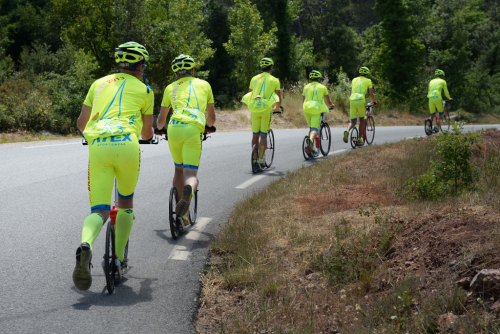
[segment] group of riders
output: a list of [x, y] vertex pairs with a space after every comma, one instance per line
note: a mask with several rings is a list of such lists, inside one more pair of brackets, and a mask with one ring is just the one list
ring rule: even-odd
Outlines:
[[[115, 249], [118, 259], [118, 266], [123, 273], [129, 267], [123, 255], [134, 221], [133, 197], [139, 174], [140, 160], [139, 137], [152, 140], [155, 134], [164, 134], [164, 127], [168, 124], [167, 130], [169, 147], [175, 167], [173, 183], [181, 197], [177, 202], [175, 212], [189, 225], [189, 219], [186, 215], [192, 197], [198, 186], [197, 172], [199, 167], [203, 134], [215, 132], [214, 124], [216, 119], [212, 89], [208, 82], [194, 77], [196, 63], [191, 56], [182, 54], [173, 60], [171, 66], [177, 80], [168, 85], [165, 89], [157, 122], [157, 128], [153, 129], [154, 94], [145, 77], [146, 63], [149, 59], [149, 54], [145, 47], [135, 42], [127, 42], [116, 48], [114, 56], [120, 72], [97, 79], [91, 86], [83, 103], [77, 126], [89, 144], [88, 188], [91, 212], [83, 222], [81, 243], [76, 252], [76, 263], [73, 273], [73, 283], [80, 291], [89, 289], [92, 283], [91, 266], [92, 246], [104, 223], [110, 216], [112, 186], [116, 178], [118, 201], [118, 211], [116, 216]], [[282, 98], [279, 80], [272, 75], [274, 64], [271, 58], [262, 58], [259, 63], [262, 72], [251, 79], [248, 92], [242, 99], [251, 112], [252, 146], [257, 145], [258, 150], [254, 151], [253, 162], [261, 169], [267, 144], [267, 137], [272, 121], [273, 112], [280, 109]], [[333, 108], [326, 86], [320, 83], [323, 77], [319, 71], [314, 70], [309, 73], [310, 83], [303, 88], [303, 111], [310, 130], [306, 152], [312, 156], [319, 155], [314, 144], [321, 121], [326, 113]], [[366, 67], [360, 67], [360, 76], [352, 80], [350, 95], [350, 123], [342, 139], [347, 142], [349, 130], [355, 126], [359, 114], [360, 120], [360, 133], [364, 133], [365, 97], [368, 92], [376, 105], [372, 82], [368, 77], [371, 71]], [[441, 90], [450, 98], [442, 70], [436, 70], [436, 78], [429, 83], [429, 105], [432, 118], [437, 110], [440, 114], [438, 128], [443, 110]], [[363, 145], [363, 139], [358, 137], [357, 144]]]

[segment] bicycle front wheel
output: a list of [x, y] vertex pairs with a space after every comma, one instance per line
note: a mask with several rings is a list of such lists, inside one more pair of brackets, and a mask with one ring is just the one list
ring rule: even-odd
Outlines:
[[272, 164], [274, 156], [274, 147], [275, 149], [274, 135], [272, 129], [270, 129], [267, 136], [267, 145], [264, 157], [264, 163], [266, 168], [270, 168]]
[[323, 156], [327, 156], [330, 150], [331, 146], [331, 132], [328, 123], [324, 122], [322, 122], [320, 129], [320, 149]]
[[365, 128], [366, 134], [366, 142], [370, 145], [371, 145], [374, 139], [375, 133], [375, 124], [374, 120], [372, 116], [369, 116], [366, 121], [366, 125], [365, 123], [366, 129]]
[[116, 256], [115, 255], [115, 240], [114, 225], [110, 220], [107, 225], [105, 250], [103, 268], [105, 276], [106, 282], [106, 286], [109, 294], [112, 294], [114, 292], [115, 284], [115, 275], [116, 271], [115, 260]]
[[354, 127], [350, 130], [349, 141], [351, 146], [354, 150], [357, 147], [356, 142], [357, 144], [358, 133], [358, 129], [355, 127]]
[[169, 201], [169, 225], [171, 233], [172, 238], [175, 240], [178, 238], [179, 234], [179, 227], [177, 221], [177, 217], [174, 211], [177, 203], [178, 199], [177, 189], [174, 187], [172, 187], [170, 192]]
[[450, 131], [451, 123], [451, 122], [448, 111], [446, 109], [443, 113], [442, 117], [440, 130], [443, 132], [444, 131]]

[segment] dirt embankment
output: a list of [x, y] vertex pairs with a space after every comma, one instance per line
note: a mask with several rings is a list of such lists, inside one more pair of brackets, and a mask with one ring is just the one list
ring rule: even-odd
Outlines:
[[383, 333], [500, 333], [500, 296], [483, 291], [469, 290], [466, 284], [456, 284], [460, 280], [469, 282], [482, 269], [500, 269], [500, 157], [500, 131], [488, 130], [483, 135], [483, 143], [474, 148], [473, 165], [479, 172], [476, 189], [456, 197], [444, 198], [436, 202], [408, 200], [398, 196], [398, 188], [404, 187], [407, 179], [423, 174], [430, 167], [433, 139], [414, 140], [362, 150], [300, 170], [240, 204], [212, 247], [212, 256], [203, 280], [202, 301], [196, 324], [199, 333]]

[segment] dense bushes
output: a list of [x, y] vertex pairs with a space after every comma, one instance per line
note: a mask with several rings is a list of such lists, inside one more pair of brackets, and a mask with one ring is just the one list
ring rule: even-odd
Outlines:
[[21, 54], [21, 70], [0, 85], [0, 131], [7, 131], [19, 129], [33, 131], [47, 130], [59, 133], [68, 133], [76, 131], [75, 121], [79, 114], [83, 101], [90, 86], [96, 77], [95, 72], [98, 66], [93, 57], [80, 50], [75, 50], [68, 46], [60, 49], [55, 53], [50, 51], [47, 45], [35, 44], [32, 50], [25, 48]]

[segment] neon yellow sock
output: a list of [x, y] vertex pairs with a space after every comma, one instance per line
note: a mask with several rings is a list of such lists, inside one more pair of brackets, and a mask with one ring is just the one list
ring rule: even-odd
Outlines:
[[82, 233], [82, 243], [88, 243], [92, 250], [92, 245], [99, 234], [101, 229], [104, 222], [103, 218], [100, 214], [96, 213], [91, 213], [85, 220], [83, 224]]
[[263, 163], [263, 159], [259, 159], [259, 163], [263, 164], [261, 163]]
[[115, 247], [115, 251], [120, 261], [123, 261], [124, 255], [124, 251], [129, 238], [130, 233], [132, 228], [134, 217], [134, 209], [127, 209], [119, 208], [116, 219]]
[[261, 146], [259, 154], [259, 161], [261, 161], [263, 157], [265, 151], [265, 147], [263, 146]]

